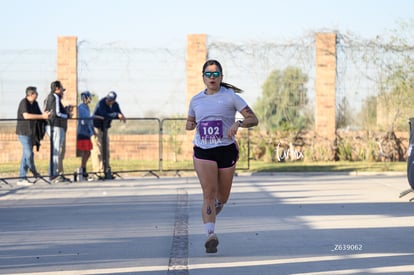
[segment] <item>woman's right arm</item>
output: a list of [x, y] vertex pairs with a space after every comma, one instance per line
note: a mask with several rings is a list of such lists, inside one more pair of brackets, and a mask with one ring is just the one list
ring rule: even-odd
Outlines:
[[186, 130], [193, 130], [195, 129], [197, 124], [195, 120], [195, 117], [189, 116], [187, 117], [186, 126]]

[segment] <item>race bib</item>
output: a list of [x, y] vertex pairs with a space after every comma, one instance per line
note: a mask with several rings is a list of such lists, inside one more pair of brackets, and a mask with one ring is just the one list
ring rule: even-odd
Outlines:
[[220, 120], [213, 120], [211, 121], [201, 121], [198, 128], [201, 140], [204, 143], [214, 144], [221, 143], [222, 137], [223, 139], [223, 122]]

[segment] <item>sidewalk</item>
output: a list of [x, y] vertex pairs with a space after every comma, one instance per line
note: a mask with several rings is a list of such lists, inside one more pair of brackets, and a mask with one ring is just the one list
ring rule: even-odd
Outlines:
[[241, 175], [235, 178], [230, 200], [218, 217], [216, 231], [220, 241], [217, 254], [206, 254], [203, 247], [205, 239], [200, 210], [202, 197], [197, 177], [154, 178], [150, 177], [94, 182], [83, 182], [55, 185], [41, 183], [28, 187], [22, 187], [2, 185], [0, 189], [0, 274], [54, 274], [58, 275], [79, 274], [300, 274], [412, 274], [414, 270], [414, 204], [408, 202], [410, 195], [399, 199], [399, 193], [409, 187], [405, 175], [386, 175], [301, 174]]

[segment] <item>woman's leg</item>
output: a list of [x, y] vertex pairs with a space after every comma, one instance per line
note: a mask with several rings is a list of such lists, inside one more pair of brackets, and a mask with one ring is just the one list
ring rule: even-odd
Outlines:
[[239, 157], [239, 151], [237, 141], [232, 145], [226, 147], [222, 153], [222, 158], [226, 161], [227, 165], [231, 163], [232, 166], [224, 168], [219, 168], [218, 175], [218, 182], [217, 203], [216, 207], [221, 206], [216, 209], [220, 211], [223, 205], [228, 201], [230, 194], [237, 162]]
[[215, 215], [216, 217], [214, 202], [217, 194], [218, 188], [218, 168], [216, 162], [208, 160], [198, 159], [194, 158], [194, 166], [200, 182], [203, 194], [202, 218], [204, 223], [215, 223]]
[[207, 237], [207, 239], [204, 245], [207, 253], [216, 253], [219, 242], [217, 237], [215, 233], [215, 222], [216, 218], [215, 203], [215, 199], [217, 194], [218, 182], [218, 170], [217, 163], [214, 161], [199, 159], [194, 158], [194, 166], [198, 176], [202, 189], [203, 193], [203, 197], [202, 216]]
[[218, 170], [218, 189], [216, 198], [220, 203], [224, 204], [228, 201], [230, 194], [234, 175], [236, 166], [234, 164], [234, 166], [227, 168], [222, 168]]
[[81, 167], [85, 169], [86, 169], [87, 163], [90, 157], [91, 153], [92, 152], [88, 150], [84, 150], [82, 151], [81, 160]]

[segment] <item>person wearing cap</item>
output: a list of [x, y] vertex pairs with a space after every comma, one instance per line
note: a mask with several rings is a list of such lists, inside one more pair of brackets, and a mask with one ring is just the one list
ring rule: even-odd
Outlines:
[[[106, 176], [106, 172], [104, 168], [109, 168], [104, 166], [104, 160], [109, 161], [109, 139], [107, 131], [111, 126], [112, 119], [118, 119], [122, 121], [122, 122], [126, 122], [126, 119], [122, 112], [118, 103], [116, 100], [117, 96], [116, 92], [110, 91], [104, 98], [100, 99], [98, 103], [95, 108], [93, 116], [93, 123], [95, 135], [92, 139], [93, 148], [92, 151], [92, 162], [93, 170], [100, 178], [102, 175]], [[105, 148], [106, 155], [103, 153]], [[104, 143], [104, 138], [106, 142]]]
[[50, 116], [46, 126], [46, 131], [51, 139], [51, 159], [49, 167], [49, 176], [52, 183], [64, 182], [71, 181], [64, 176], [63, 161], [65, 153], [65, 142], [67, 126], [67, 121], [72, 115], [70, 106], [64, 107], [62, 101], [65, 89], [60, 81], [56, 80], [51, 83], [51, 91], [45, 101], [44, 111], [50, 112]]
[[30, 185], [33, 183], [28, 180], [26, 175], [28, 170], [32, 172], [34, 177], [38, 178], [40, 175], [37, 171], [34, 160], [33, 145], [39, 146], [41, 144], [36, 144], [44, 136], [37, 137], [37, 132], [38, 123], [49, 118], [50, 112], [42, 112], [37, 101], [38, 93], [37, 88], [33, 86], [26, 87], [25, 97], [20, 102], [18, 107], [17, 116], [18, 119], [16, 127], [16, 133], [22, 146], [22, 156], [20, 164], [19, 176], [20, 178], [16, 185]]
[[79, 172], [83, 178], [88, 178], [87, 169], [87, 162], [90, 157], [93, 146], [90, 137], [94, 135], [93, 123], [90, 112], [89, 105], [92, 99], [92, 95], [89, 91], [85, 91], [81, 93], [81, 102], [78, 107], [78, 116], [77, 139], [77, 149], [80, 153], [81, 157], [81, 166]]

